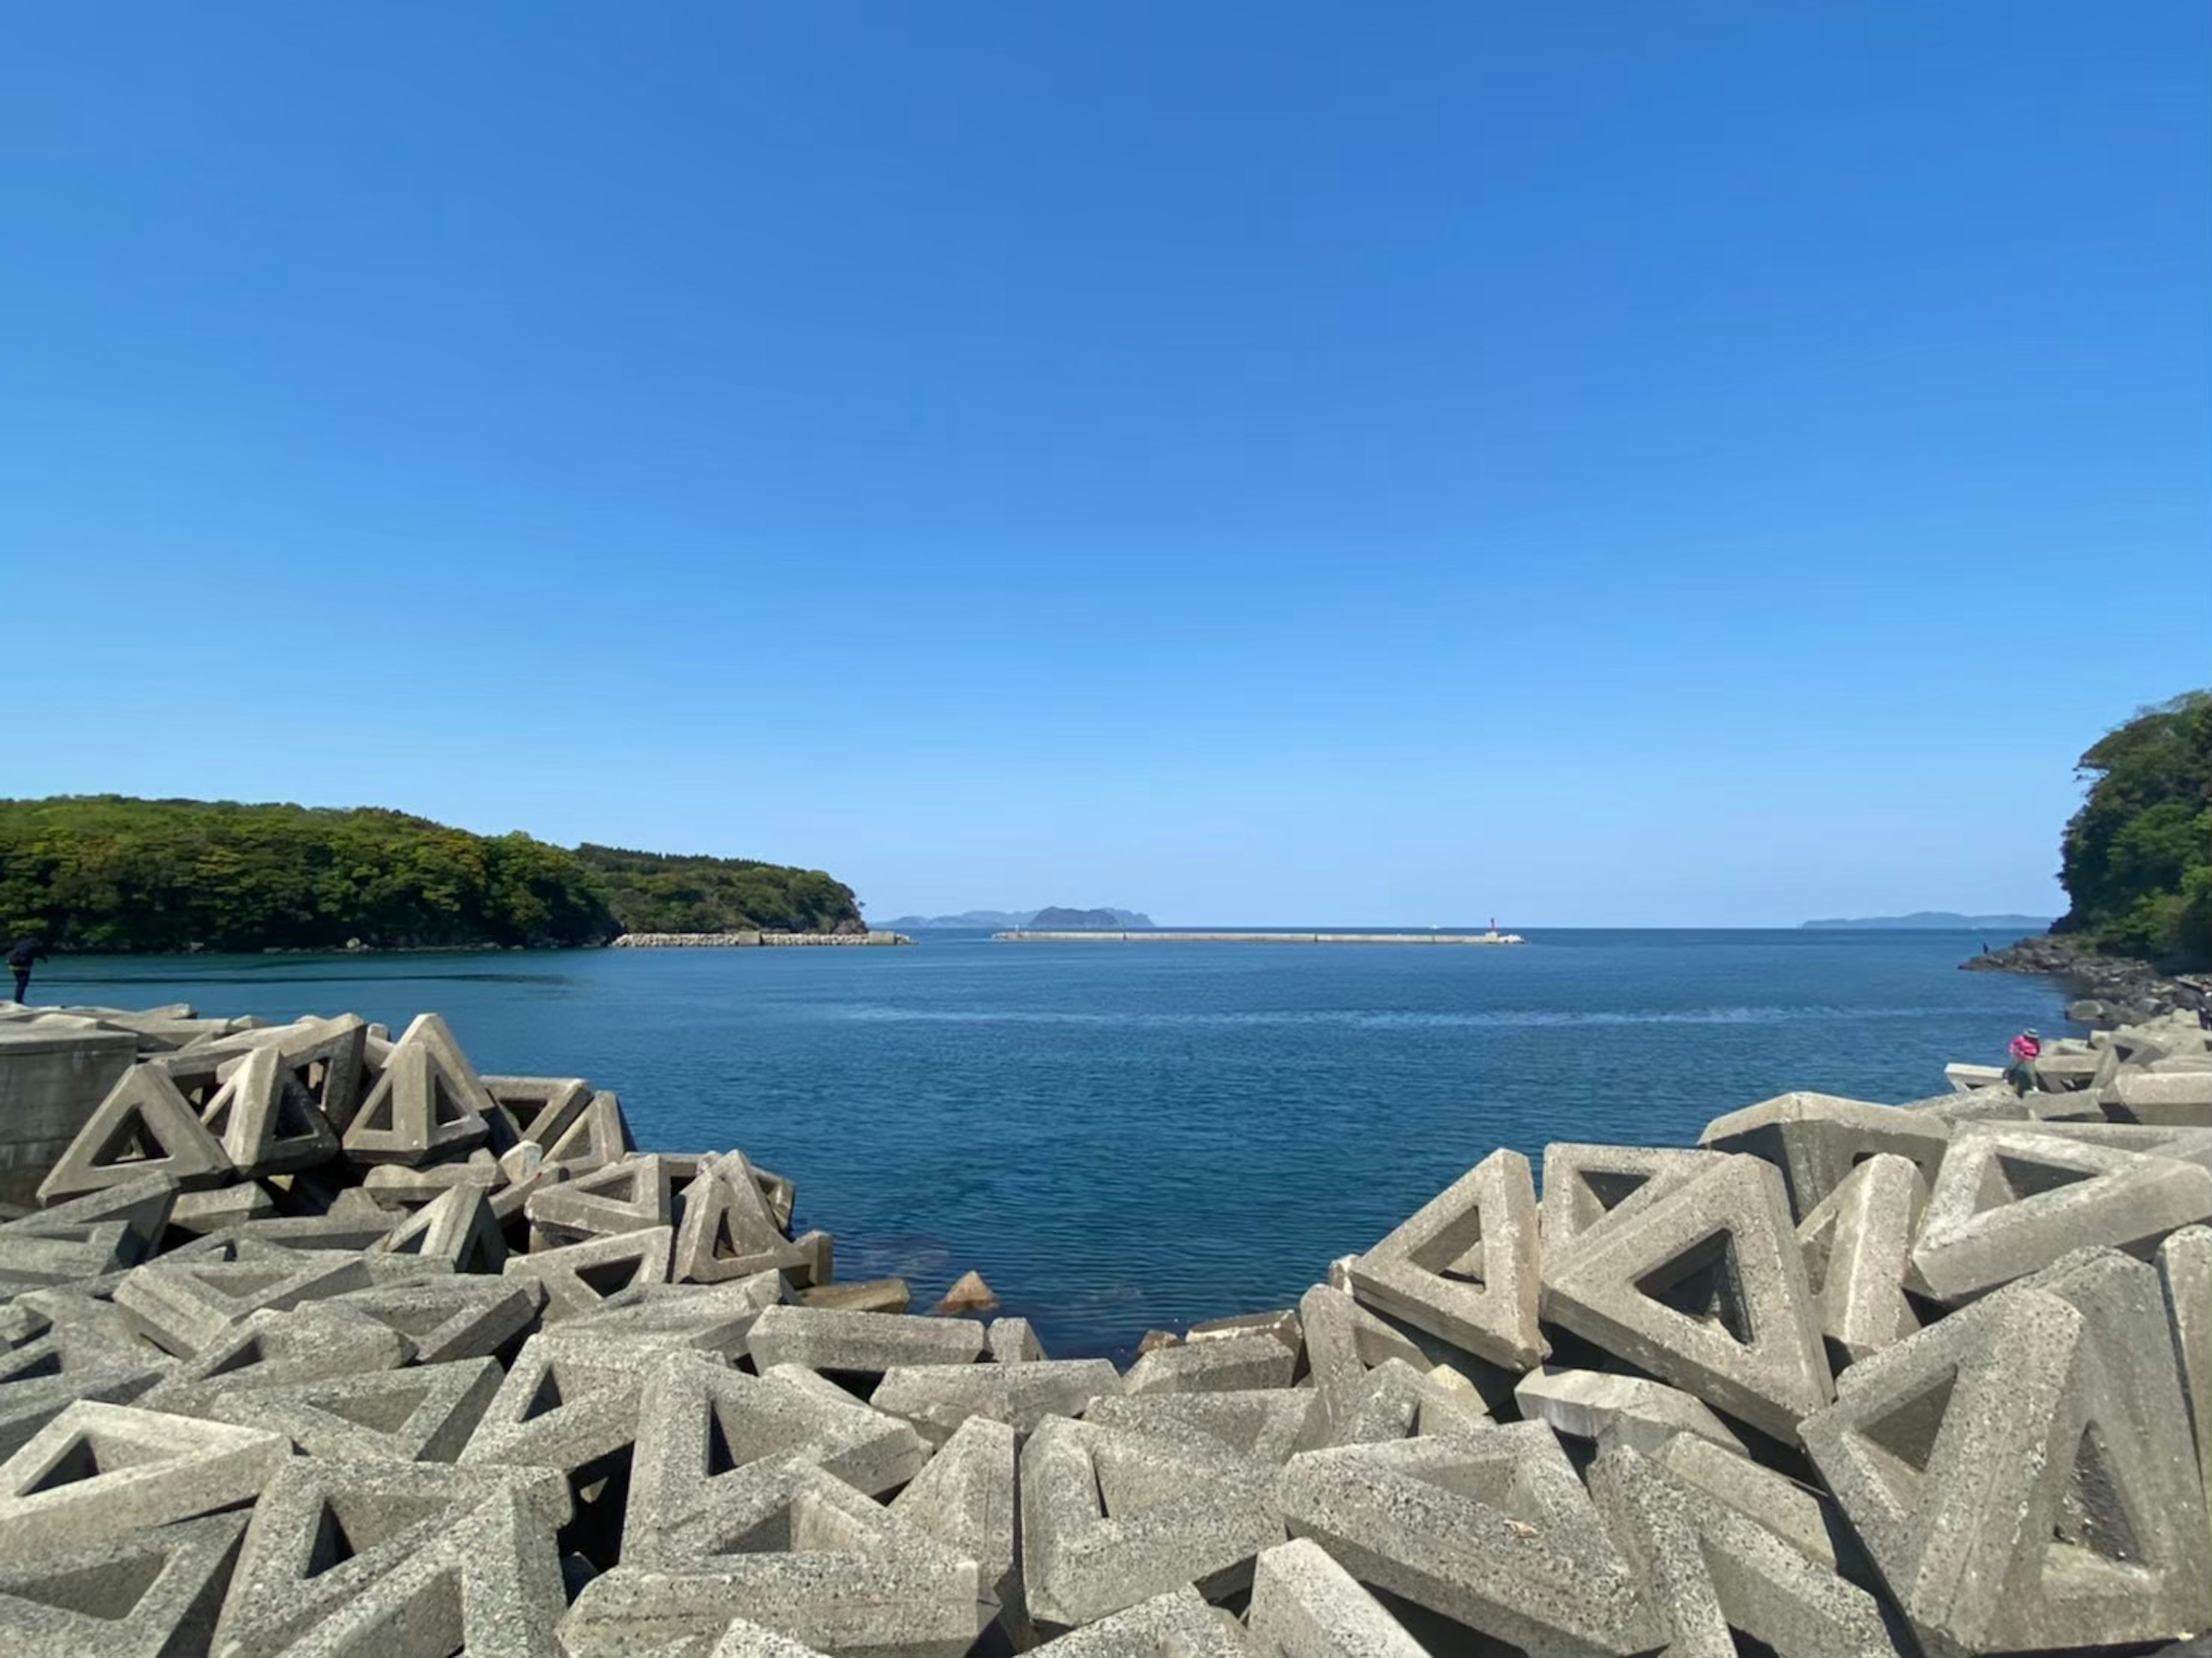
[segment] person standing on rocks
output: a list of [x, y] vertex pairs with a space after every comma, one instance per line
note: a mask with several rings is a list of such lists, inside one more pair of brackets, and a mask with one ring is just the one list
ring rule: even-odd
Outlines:
[[11, 947], [6, 957], [7, 965], [14, 978], [14, 1000], [20, 1005], [27, 1005], [28, 985], [34, 963], [49, 960], [48, 949], [43, 938], [31, 934], [17, 939]]
[[2039, 1034], [2031, 1028], [2014, 1038], [2009, 1047], [2011, 1063], [2005, 1071], [2004, 1078], [2016, 1096], [2039, 1090], [2040, 1083], [2037, 1066], [2041, 1047]]

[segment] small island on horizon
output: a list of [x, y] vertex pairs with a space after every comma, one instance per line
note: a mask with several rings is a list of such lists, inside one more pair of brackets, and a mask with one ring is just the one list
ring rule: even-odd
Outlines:
[[913, 914], [899, 916], [880, 925], [896, 932], [920, 929], [984, 929], [996, 931], [1030, 929], [1124, 931], [1152, 929], [1156, 924], [1142, 912], [1111, 908], [1076, 908], [1051, 905], [1038, 910], [1011, 911], [980, 909], [934, 916]]
[[2020, 933], [2048, 932], [2055, 917], [2010, 914], [1981, 914], [1926, 911], [1901, 915], [1805, 920], [1800, 924], [1801, 930], [1927, 930], [2008, 931]]

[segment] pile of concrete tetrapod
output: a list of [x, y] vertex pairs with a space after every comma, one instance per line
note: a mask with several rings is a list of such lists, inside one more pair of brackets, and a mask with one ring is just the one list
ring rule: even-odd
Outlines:
[[1420, 1654], [1674, 1655], [1677, 1658], [2150, 1650], [2212, 1626], [2212, 1539], [2206, 1512], [2212, 1373], [2212, 1064], [2204, 1034], [2178, 1019], [2057, 1045], [2038, 1093], [1981, 1089], [1900, 1107], [1795, 1093], [1719, 1118], [1693, 1151], [1562, 1143], [1545, 1148], [1541, 1201], [1525, 1157], [1498, 1150], [1288, 1309], [1203, 1324], [1131, 1363], [1046, 1358], [1024, 1320], [906, 1315], [903, 1286], [835, 1284], [827, 1236], [791, 1236], [792, 1185], [743, 1156], [637, 1154], [616, 1098], [578, 1079], [479, 1075], [434, 1015], [398, 1037], [350, 1017], [269, 1027], [165, 1011], [54, 1014], [139, 1033], [142, 1054], [45, 1183], [42, 1210], [0, 1226], [0, 1654], [10, 1658], [805, 1658], [808, 1653], [928, 1658], [1035, 1649], [1066, 1658], [1419, 1658]]

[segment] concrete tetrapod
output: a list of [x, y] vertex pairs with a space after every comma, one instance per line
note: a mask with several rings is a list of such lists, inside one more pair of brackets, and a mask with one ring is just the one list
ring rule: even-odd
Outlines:
[[1127, 1430], [1170, 1439], [1186, 1439], [1192, 1434], [1204, 1435], [1229, 1450], [1262, 1464], [1278, 1467], [1297, 1451], [1312, 1448], [1316, 1437], [1320, 1401], [1314, 1389], [1275, 1388], [1245, 1391], [1139, 1395], [1105, 1394], [1090, 1404], [1083, 1419], [1105, 1427]]
[[1644, 1597], [1667, 1627], [1668, 1658], [1739, 1658], [1738, 1631], [1780, 1658], [1872, 1658], [1900, 1651], [1873, 1595], [1813, 1562], [1772, 1533], [1626, 1444], [1607, 1444], [1589, 1470], [1590, 1495], [1631, 1561]]
[[[2174, 1448], [2188, 1442], [2178, 1385], [2162, 1332], [2130, 1349], [2100, 1345], [2095, 1321], [2055, 1289], [2112, 1292], [2126, 1277], [2110, 1265], [2045, 1288], [2015, 1284], [1850, 1369], [1836, 1405], [1805, 1422], [1802, 1442], [1897, 1602], [1934, 1656], [2100, 1646], [2179, 1637], [2200, 1626], [2212, 1588], [2201, 1482]], [[2108, 1315], [2121, 1331], [2147, 1324], [2145, 1297], [2124, 1295]]]
[[219, 1137], [227, 1157], [240, 1174], [257, 1178], [326, 1163], [339, 1153], [339, 1140], [277, 1046], [262, 1045], [231, 1064], [228, 1073], [201, 1114], [203, 1126]]
[[544, 1318], [550, 1324], [592, 1310], [614, 1294], [634, 1286], [666, 1281], [673, 1229], [661, 1226], [509, 1258], [502, 1269], [506, 1277], [536, 1278], [544, 1284], [546, 1297]]
[[1265, 1551], [1257, 1558], [1247, 1622], [1250, 1646], [1256, 1658], [1428, 1658], [1426, 1651], [1355, 1579], [1310, 1539], [1299, 1538]]
[[1832, 1363], [1840, 1368], [1892, 1345], [1918, 1329], [1921, 1322], [1903, 1289], [1929, 1192], [1918, 1166], [1905, 1157], [1881, 1152], [1855, 1166], [1805, 1218], [1796, 1233], [1807, 1260], [1808, 1279], [1817, 1297], [1821, 1326]]
[[1832, 1385], [1806, 1271], [1778, 1171], [1759, 1159], [1734, 1156], [1611, 1225], [1560, 1262], [1548, 1262], [1543, 1309], [1547, 1318], [1784, 1442], [1794, 1442], [1798, 1421], [1831, 1399]]
[[366, 1260], [356, 1254], [297, 1254], [287, 1251], [258, 1260], [160, 1260], [133, 1270], [114, 1292], [113, 1299], [145, 1337], [168, 1352], [190, 1357], [228, 1338], [234, 1326], [258, 1311], [286, 1311], [306, 1302], [371, 1287], [372, 1281]]
[[1606, 1436], [1650, 1455], [1678, 1433], [1688, 1432], [1741, 1454], [1742, 1442], [1703, 1402], [1689, 1394], [1644, 1378], [1547, 1366], [1521, 1379], [1513, 1394], [1522, 1418], [1545, 1421], [1560, 1435], [1594, 1441]]
[[490, 1278], [458, 1275], [413, 1283], [372, 1287], [335, 1297], [333, 1304], [351, 1308], [382, 1322], [414, 1342], [417, 1363], [427, 1365], [500, 1353], [531, 1327], [546, 1299], [543, 1282], [535, 1278]]
[[504, 1378], [495, 1359], [483, 1357], [362, 1375], [342, 1375], [318, 1381], [240, 1388], [222, 1394], [207, 1406], [205, 1413], [216, 1419], [281, 1433], [307, 1455], [338, 1460], [453, 1462], [457, 1460]]
[[1626, 1562], [1608, 1536], [1559, 1442], [1546, 1424], [1524, 1423], [1452, 1434], [1316, 1451], [1297, 1456], [1279, 1473], [1275, 1494], [1291, 1535], [1311, 1538], [1355, 1577], [1540, 1658], [1624, 1657], [1657, 1646], [1661, 1635]]
[[1588, 1242], [1601, 1227], [1629, 1217], [1717, 1163], [1722, 1153], [1603, 1144], [1561, 1142], [1547, 1145], [1542, 1155], [1542, 1202], [1540, 1216], [1543, 1254], [1547, 1266], [1564, 1261], [1570, 1252]]
[[1528, 1161], [1519, 1153], [1501, 1148], [1489, 1156], [1348, 1266], [1354, 1297], [1492, 1363], [1521, 1371], [1538, 1363], [1549, 1351], [1537, 1327], [1540, 1288], [1534, 1190]]
[[229, 1512], [129, 1532], [103, 1543], [13, 1558], [0, 1569], [0, 1650], [15, 1658], [186, 1658], [207, 1650], [248, 1516]]
[[91, 1325], [49, 1326], [45, 1334], [0, 1354], [0, 1458], [10, 1455], [61, 1412], [82, 1399], [109, 1404], [134, 1404], [167, 1374], [172, 1363], [141, 1343], [124, 1344]]
[[488, 1140], [498, 1109], [441, 1017], [428, 1013], [417, 1016], [387, 1055], [381, 1071], [341, 1139], [345, 1155], [357, 1162], [422, 1164], [466, 1151]]
[[676, 1202], [676, 1166], [672, 1160], [653, 1155], [632, 1153], [613, 1160], [561, 1183], [540, 1187], [527, 1200], [524, 1210], [532, 1229], [533, 1251], [674, 1224]]
[[2071, 1249], [2088, 1245], [2142, 1246], [2180, 1227], [2212, 1218], [2212, 1170], [2174, 1158], [2128, 1151], [2080, 1139], [2063, 1139], [2032, 1127], [1975, 1125], [1963, 1127], [1933, 1187], [1912, 1255], [1909, 1288], [1954, 1305], [2050, 1263]]
[[874, 1408], [906, 1419], [933, 1446], [945, 1443], [964, 1422], [976, 1416], [1006, 1424], [1024, 1436], [1035, 1430], [1047, 1416], [1080, 1416], [1095, 1400], [1122, 1393], [1123, 1379], [1106, 1359], [1079, 1359], [1011, 1365], [973, 1363], [895, 1366], [886, 1370], [869, 1400]]
[[2203, 1481], [2212, 1503], [2212, 1228], [2191, 1227], [2172, 1234], [2159, 1248], [2158, 1266], [2177, 1360], [2190, 1408], [2192, 1430]]
[[1211, 1338], [1179, 1345], [1164, 1347], [1140, 1355], [1121, 1381], [1121, 1389], [1134, 1395], [1289, 1387], [1298, 1355], [1271, 1333], [1250, 1333]]
[[[491, 1503], [519, 1498], [519, 1507], [495, 1510], [492, 1519], [507, 1518], [508, 1564], [519, 1573], [535, 1572], [542, 1591], [549, 1569], [552, 1600], [544, 1612], [549, 1626], [562, 1599], [552, 1532], [571, 1512], [568, 1487], [556, 1475], [538, 1469], [465, 1469], [427, 1462], [350, 1461], [303, 1457], [270, 1482], [253, 1513], [212, 1645], [213, 1658], [293, 1658], [325, 1623], [336, 1620], [320, 1650], [350, 1654], [459, 1649], [469, 1596], [419, 1584], [426, 1566], [439, 1576], [456, 1553], [497, 1565], [500, 1552], [474, 1523]], [[544, 1651], [543, 1639], [533, 1647], [502, 1646], [499, 1650]], [[368, 1642], [380, 1627], [386, 1643], [380, 1649]]]
[[1914, 1163], [1931, 1183], [1946, 1154], [1951, 1126], [1928, 1113], [1813, 1092], [1797, 1090], [1714, 1119], [1701, 1134], [1700, 1145], [1711, 1151], [1759, 1156], [1782, 1170], [1795, 1216], [1803, 1219], [1866, 1157], [1878, 1154], [1899, 1155]]
[[1310, 1287], [1300, 1301], [1299, 1310], [1309, 1370], [1325, 1420], [1322, 1436], [1327, 1440], [1339, 1418], [1349, 1418], [1363, 1394], [1369, 1369], [1394, 1356], [1418, 1367], [1425, 1358], [1417, 1345], [1361, 1306], [1348, 1292], [1322, 1283]]
[[1170, 1589], [1194, 1583], [1210, 1596], [1231, 1593], [1249, 1584], [1254, 1556], [1285, 1536], [1271, 1497], [1272, 1468], [1196, 1434], [1176, 1438], [1056, 1418], [1043, 1422], [1022, 1450], [1020, 1505], [1024, 1581], [1030, 1613], [1042, 1633], [1093, 1621]]
[[854, 1312], [776, 1304], [765, 1309], [750, 1333], [749, 1344], [757, 1366], [793, 1363], [822, 1371], [878, 1375], [896, 1366], [972, 1363], [982, 1351], [986, 1327], [978, 1321]]
[[1210, 1606], [1194, 1588], [1187, 1586], [1159, 1594], [1082, 1628], [1061, 1635], [1034, 1650], [1048, 1658], [1251, 1658], [1251, 1649], [1230, 1613]]
[[166, 1175], [183, 1188], [198, 1189], [224, 1184], [234, 1173], [220, 1142], [202, 1126], [196, 1113], [168, 1077], [155, 1067], [141, 1064], [126, 1072], [97, 1108], [37, 1189], [42, 1206], [136, 1181], [149, 1174]]
[[937, 1539], [955, 1555], [978, 1563], [979, 1629], [996, 1619], [1014, 1650], [1022, 1652], [1036, 1643], [1021, 1577], [1016, 1527], [1018, 1451], [1016, 1430], [1004, 1423], [975, 1416], [969, 1418], [890, 1504], [891, 1513]]
[[80, 1401], [56, 1418], [0, 1466], [0, 1558], [19, 1558], [40, 1551], [99, 1545], [130, 1531], [199, 1515], [252, 1497], [292, 1455], [289, 1442], [275, 1434], [106, 1404]]
[[747, 1376], [694, 1352], [666, 1353], [650, 1374], [642, 1394], [623, 1546], [623, 1560], [633, 1564], [676, 1566], [744, 1549], [757, 1529], [789, 1507], [801, 1469], [824, 1469], [847, 1486], [870, 1497], [903, 1485], [922, 1472], [929, 1453], [913, 1427], [833, 1388], [819, 1390], [771, 1376]]

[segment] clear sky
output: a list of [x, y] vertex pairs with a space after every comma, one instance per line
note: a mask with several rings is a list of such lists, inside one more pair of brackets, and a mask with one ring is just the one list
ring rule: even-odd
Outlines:
[[1919, 908], [2057, 909], [2056, 847], [2081, 749], [2135, 707], [2212, 679], [2212, 12], [2197, 0], [1507, 4], [300, 4], [15, 7], [0, 102], [0, 609], [9, 629], [0, 795], [89, 791], [394, 805], [483, 830], [783, 859], [833, 870], [878, 914], [1045, 902], [1125, 904], [1176, 921], [1742, 925]]

